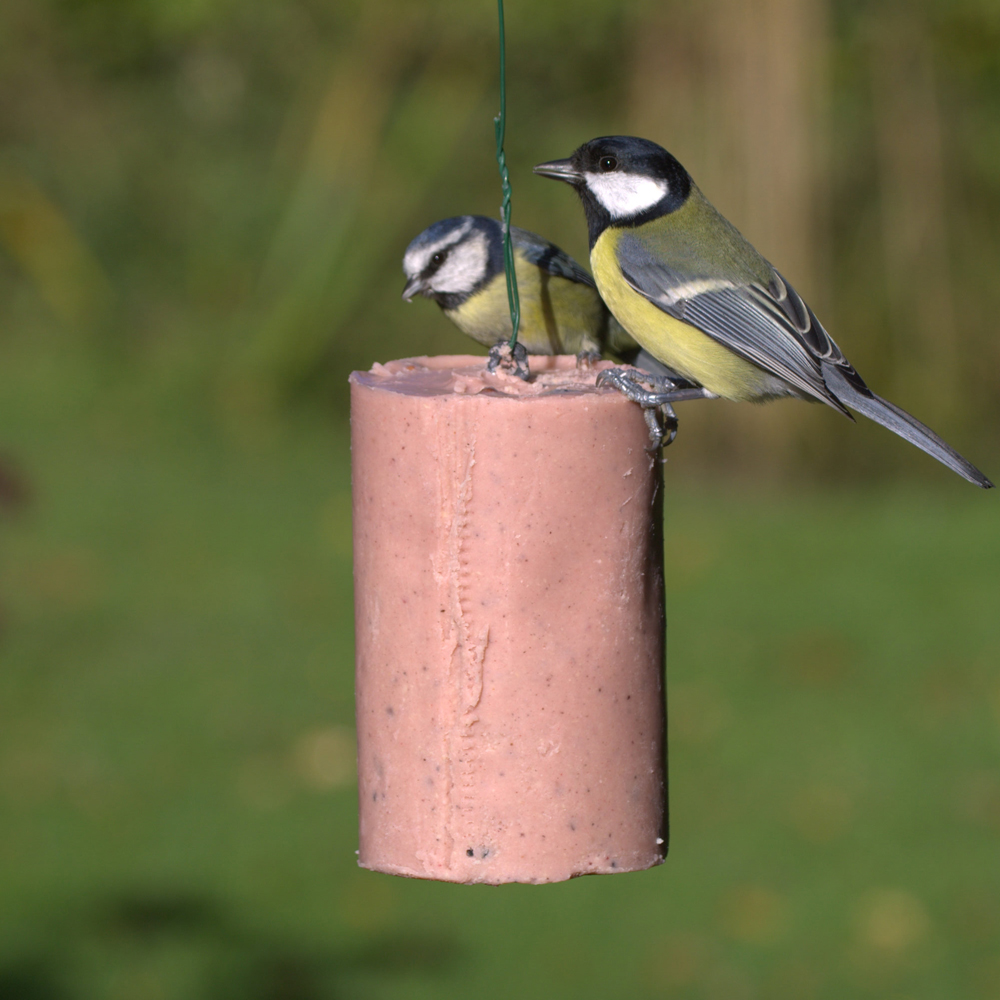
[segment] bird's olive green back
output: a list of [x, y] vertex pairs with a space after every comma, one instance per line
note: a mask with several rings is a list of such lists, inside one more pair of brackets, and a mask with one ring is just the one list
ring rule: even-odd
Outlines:
[[756, 282], [767, 286], [772, 276], [772, 267], [729, 221], [718, 212], [693, 183], [690, 195], [679, 209], [638, 226], [625, 229], [631, 238], [639, 241], [667, 268], [681, 281], [707, 277], [729, 280], [737, 284]]

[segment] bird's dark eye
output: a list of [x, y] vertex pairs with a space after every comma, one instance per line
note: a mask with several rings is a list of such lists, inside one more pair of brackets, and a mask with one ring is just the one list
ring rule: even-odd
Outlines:
[[599, 164], [600, 170], [603, 172], [611, 172], [617, 169], [618, 165], [618, 162], [616, 158], [612, 156], [605, 156], [600, 159]]
[[444, 261], [445, 257], [445, 253], [440, 251], [434, 254], [431, 258], [431, 263], [436, 265], [440, 265]]

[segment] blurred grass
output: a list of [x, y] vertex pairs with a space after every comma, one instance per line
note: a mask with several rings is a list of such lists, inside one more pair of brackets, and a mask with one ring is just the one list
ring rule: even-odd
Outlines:
[[[653, 872], [542, 887], [467, 888], [394, 879], [355, 869], [348, 448], [343, 432], [302, 414], [279, 423], [270, 439], [236, 444], [198, 410], [163, 412], [122, 378], [95, 379], [72, 354], [28, 359], [3, 354], [0, 415], [36, 498], [2, 526], [3, 667], [0, 682], [0, 997], [63, 998], [571, 997], [995, 997], [1000, 943], [1000, 780], [996, 766], [1000, 727], [999, 523], [988, 496], [960, 489], [774, 493], [690, 490], [678, 455], [667, 468], [672, 842], [669, 862]], [[75, 384], [53, 411], [36, 389], [43, 384]]]

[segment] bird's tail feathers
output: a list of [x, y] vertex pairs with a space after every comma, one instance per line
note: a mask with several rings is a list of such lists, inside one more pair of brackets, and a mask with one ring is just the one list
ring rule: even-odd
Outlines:
[[844, 404], [900, 436], [936, 459], [970, 482], [984, 489], [992, 488], [994, 484], [979, 470], [959, 454], [929, 428], [911, 415], [894, 404], [876, 395], [867, 396], [858, 391], [839, 370], [835, 364], [821, 362], [824, 380], [832, 393]]

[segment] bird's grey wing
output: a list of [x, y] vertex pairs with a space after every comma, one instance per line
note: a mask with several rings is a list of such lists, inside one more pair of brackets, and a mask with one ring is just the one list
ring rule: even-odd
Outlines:
[[617, 259], [625, 279], [631, 287], [669, 315], [694, 326], [735, 353], [788, 383], [795, 391], [828, 404], [847, 414], [846, 409], [825, 384], [820, 363], [832, 364], [860, 393], [870, 396], [870, 392], [800, 296], [772, 267], [768, 284], [739, 277], [714, 277], [688, 273], [671, 267], [632, 234], [623, 233], [617, 247]]
[[596, 287], [593, 279], [589, 273], [570, 256], [555, 245], [531, 232], [511, 226], [512, 241], [516, 249], [529, 261], [548, 273], [574, 282]]

